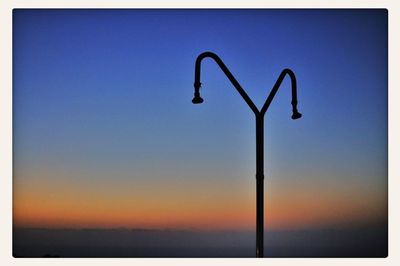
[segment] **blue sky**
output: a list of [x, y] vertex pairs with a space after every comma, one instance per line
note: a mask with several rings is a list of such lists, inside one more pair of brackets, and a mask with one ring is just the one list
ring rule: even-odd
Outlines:
[[[91, 190], [104, 190], [103, 198], [120, 193], [133, 196], [147, 190], [140, 199], [159, 197], [164, 203], [171, 196], [176, 197], [170, 208], [184, 212], [189, 206], [177, 204], [191, 195], [214, 197], [215, 211], [227, 208], [235, 209], [235, 202], [246, 202], [236, 211], [244, 217], [253, 210], [255, 179], [255, 122], [252, 112], [214, 62], [206, 59], [202, 65], [202, 95], [205, 101], [202, 105], [192, 105], [195, 58], [203, 51], [212, 51], [219, 55], [259, 108], [283, 69], [289, 67], [297, 76], [299, 109], [303, 116], [301, 120], [291, 121], [290, 79], [284, 81], [265, 117], [265, 157], [266, 193], [268, 222], [277, 226], [288, 219], [283, 213], [271, 211], [303, 199], [306, 212], [313, 212], [312, 202], [321, 200], [321, 206], [315, 207], [315, 220], [304, 219], [304, 225], [314, 226], [317, 221], [350, 222], [353, 214], [356, 221], [373, 220], [386, 214], [387, 180], [387, 10], [235, 10], [15, 10], [13, 15], [14, 189], [21, 201], [33, 196], [36, 188], [47, 187], [41, 191], [44, 201], [48, 192], [60, 190], [59, 184], [74, 184], [81, 189], [78, 194], [89, 201]], [[203, 226], [196, 223], [200, 218], [183, 220], [178, 226]], [[62, 218], [49, 217], [42, 221], [39, 214], [36, 223], [51, 224]], [[65, 201], [76, 196], [73, 188], [66, 188]], [[232, 199], [229, 207], [217, 202], [226, 198]], [[331, 217], [328, 209], [336, 205], [337, 216]], [[168, 223], [163, 217], [153, 224], [162, 226]], [[250, 224], [251, 217], [234, 226]], [[29, 217], [20, 216], [18, 221], [28, 223]], [[204, 215], [204, 219], [212, 219], [212, 212]], [[124, 204], [123, 211], [133, 211]], [[368, 210], [372, 210], [371, 216], [366, 217]], [[116, 205], [120, 201], [109, 198]], [[28, 207], [21, 202], [21, 210]], [[288, 228], [297, 226], [288, 222]]]

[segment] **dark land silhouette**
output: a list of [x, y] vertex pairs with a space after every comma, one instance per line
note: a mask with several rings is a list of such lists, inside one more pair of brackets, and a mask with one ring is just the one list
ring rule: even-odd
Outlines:
[[[13, 257], [98, 257], [102, 258], [131, 257], [157, 257], [162, 258], [173, 257], [200, 258], [235, 257], [239, 258], [254, 257], [255, 241], [255, 231], [211, 231], [189, 230], [160, 230], [138, 229], [56, 229], [34, 228], [13, 228]], [[388, 251], [387, 236], [388, 238], [387, 225], [358, 228], [346, 228], [270, 231], [265, 232], [264, 257], [386, 257]]]

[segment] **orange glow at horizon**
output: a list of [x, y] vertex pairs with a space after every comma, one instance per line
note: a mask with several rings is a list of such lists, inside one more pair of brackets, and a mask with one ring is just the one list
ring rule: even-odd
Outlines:
[[[114, 228], [118, 227], [135, 228], [224, 229], [238, 229], [253, 230], [255, 225], [255, 193], [250, 189], [235, 187], [225, 189], [217, 185], [212, 189], [203, 190], [197, 187], [188, 187], [182, 190], [159, 186], [151, 189], [145, 186], [140, 189], [134, 187], [124, 186], [108, 190], [108, 185], [93, 188], [80, 184], [66, 183], [60, 184], [54, 181], [47, 182], [19, 184], [14, 189], [13, 212], [14, 225], [22, 227], [75, 228], [91, 227], [102, 228]], [[300, 189], [286, 188], [274, 188], [266, 187], [265, 202], [265, 218], [266, 230], [283, 229], [291, 229], [350, 222], [379, 219], [385, 217], [386, 213], [382, 211], [385, 197], [372, 191], [364, 191], [367, 195], [338, 188], [334, 190], [317, 191], [306, 187]]]

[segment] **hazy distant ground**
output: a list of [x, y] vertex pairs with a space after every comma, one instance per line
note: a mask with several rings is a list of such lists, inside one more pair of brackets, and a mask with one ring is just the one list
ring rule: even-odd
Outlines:
[[[174, 230], [117, 229], [40, 229], [14, 228], [13, 233], [13, 257], [255, 257], [255, 231], [204, 231], [188, 230], [184, 231]], [[265, 237], [265, 257], [386, 257], [388, 248], [387, 241], [387, 226], [358, 229], [337, 229], [266, 232]]]

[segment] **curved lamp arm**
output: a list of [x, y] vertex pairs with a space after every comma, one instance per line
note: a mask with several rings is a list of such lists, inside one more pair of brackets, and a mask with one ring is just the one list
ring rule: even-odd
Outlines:
[[250, 98], [226, 66], [223, 62], [215, 53], [209, 52], [204, 52], [197, 57], [195, 65], [195, 76], [194, 89], [195, 87], [194, 97], [192, 101], [195, 105], [203, 102], [203, 100], [200, 96], [200, 92], [199, 92], [201, 85], [200, 78], [201, 66], [201, 62], [204, 58], [209, 57], [213, 59], [219, 66], [243, 98], [255, 114], [258, 114], [259, 112], [257, 108]]
[[281, 73], [272, 89], [261, 110], [260, 109], [260, 114], [263, 115], [265, 114], [270, 105], [282, 82], [286, 75], [290, 75], [289, 76], [291, 80], [292, 94], [292, 102], [291, 100], [292, 108], [292, 119], [297, 119], [301, 118], [302, 114], [298, 112], [297, 107], [297, 84], [295, 75], [291, 69], [285, 68]]
[[215, 53], [209, 52], [204, 52], [197, 57], [195, 64], [195, 76], [194, 89], [195, 87], [194, 97], [191, 103], [197, 104], [201, 104], [204, 100], [200, 96], [200, 90], [201, 84], [200, 80], [201, 68], [201, 62], [204, 58], [209, 57], [213, 59], [217, 63], [221, 69], [225, 74], [255, 114], [257, 116], [263, 117], [269, 107], [285, 76], [289, 75], [291, 79], [292, 89], [292, 119], [299, 119], [302, 115], [298, 112], [297, 107], [297, 86], [295, 74], [294, 75], [293, 71], [287, 68], [282, 71], [271, 91], [263, 106], [260, 111], [258, 109], [250, 98], [223, 62]]

